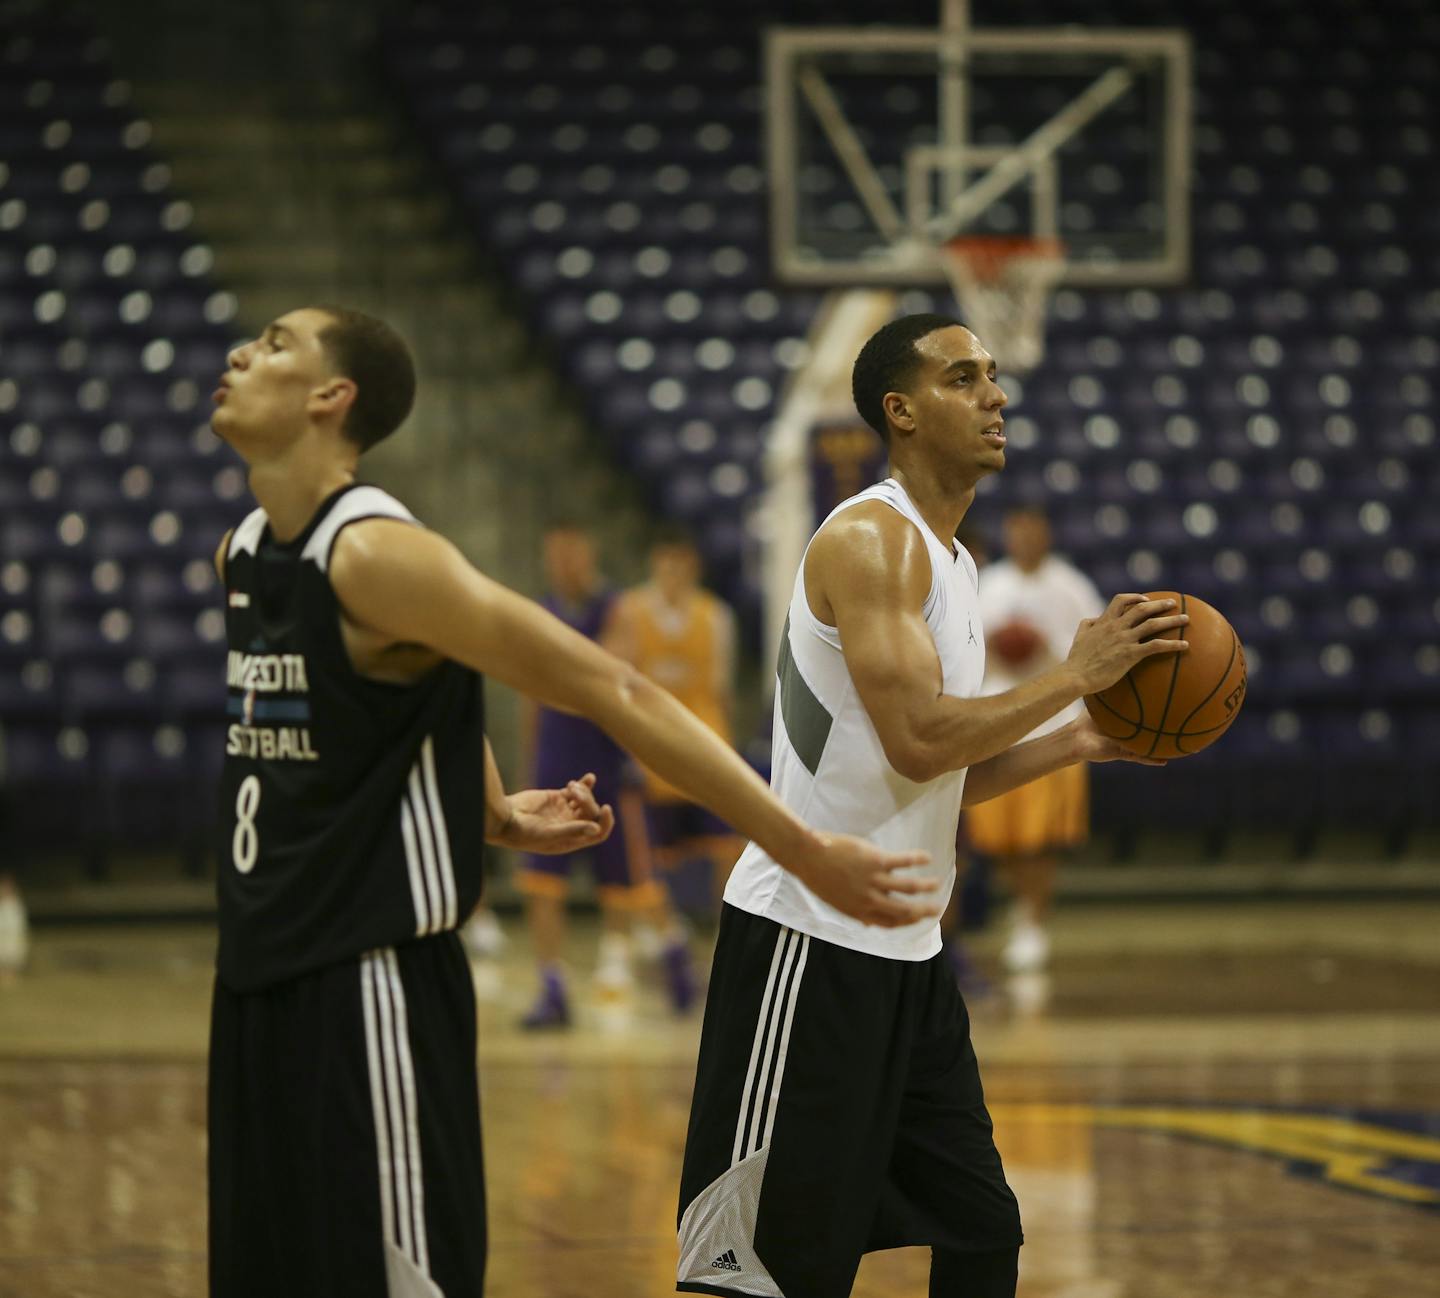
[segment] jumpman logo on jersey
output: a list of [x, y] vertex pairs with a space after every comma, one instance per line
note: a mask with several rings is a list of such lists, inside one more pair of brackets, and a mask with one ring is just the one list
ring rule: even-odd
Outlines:
[[978, 642], [973, 629], [973, 620], [971, 615], [967, 614], [967, 619], [968, 637], [967, 644], [977, 644]]

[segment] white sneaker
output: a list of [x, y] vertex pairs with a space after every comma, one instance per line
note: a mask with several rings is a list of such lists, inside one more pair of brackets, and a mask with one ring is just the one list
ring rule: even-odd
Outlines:
[[643, 962], [652, 963], [659, 959], [664, 949], [664, 939], [658, 929], [648, 923], [636, 922], [631, 925], [630, 936], [636, 953]]
[[1002, 952], [1002, 960], [1007, 970], [1013, 973], [1035, 972], [1044, 968], [1048, 962], [1050, 947], [1048, 935], [1042, 927], [1029, 921], [1023, 921], [1016, 925]]
[[18, 973], [26, 964], [29, 952], [28, 919], [25, 907], [18, 894], [11, 893], [0, 897], [0, 975], [12, 975]]
[[609, 932], [601, 935], [593, 981], [594, 988], [602, 998], [622, 998], [630, 992], [634, 982], [629, 955], [629, 944], [624, 935], [619, 933]]
[[476, 911], [463, 927], [462, 934], [466, 948], [472, 956], [482, 959], [493, 959], [498, 957], [506, 947], [508, 940], [494, 913], [487, 909]]
[[1006, 991], [1013, 1012], [1020, 1018], [1034, 1017], [1044, 1012], [1049, 1003], [1050, 991], [1050, 979], [1048, 974], [1037, 971], [1013, 973], [1006, 980]]
[[593, 986], [597, 995], [603, 1000], [621, 1000], [629, 997], [634, 985], [634, 979], [631, 971], [627, 965], [607, 965], [598, 967], [593, 974]]

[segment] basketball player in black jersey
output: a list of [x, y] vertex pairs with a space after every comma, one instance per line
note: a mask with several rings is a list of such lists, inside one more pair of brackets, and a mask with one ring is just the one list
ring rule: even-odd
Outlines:
[[892, 927], [938, 911], [931, 885], [906, 874], [924, 855], [885, 853], [857, 839], [814, 833], [774, 797], [747, 765], [671, 696], [542, 609], [483, 576], [385, 492], [355, 483], [358, 456], [399, 427], [413, 403], [414, 367], [404, 342], [383, 322], [343, 308], [293, 310], [233, 353], [215, 396], [214, 429], [245, 459], [258, 508], [223, 540], [215, 557], [227, 598], [229, 721], [221, 799], [220, 944], [212, 1021], [209, 1134], [211, 1292], [221, 1298], [383, 1298], [480, 1295], [484, 1281], [485, 1227], [472, 985], [455, 929], [478, 900], [483, 842], [563, 852], [603, 838], [613, 822], [582, 779], [564, 789], [505, 796], [483, 737], [482, 671], [552, 707], [589, 715], [648, 766], [766, 849], [824, 899], [865, 922]]

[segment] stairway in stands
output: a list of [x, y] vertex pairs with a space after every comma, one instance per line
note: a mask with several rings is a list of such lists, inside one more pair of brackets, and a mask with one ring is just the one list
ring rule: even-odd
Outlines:
[[[374, 47], [376, 0], [312, 0], [302, 5], [195, 6], [183, 0], [140, 0], [126, 6], [93, 5], [93, 19], [114, 44], [114, 63], [134, 81], [134, 101], [153, 123], [155, 148], [171, 162], [174, 187], [194, 204], [194, 227], [214, 247], [214, 278], [239, 296], [237, 326], [247, 334], [291, 307], [331, 300], [382, 314], [411, 341], [422, 376], [417, 408], [405, 433], [367, 459], [367, 475], [401, 496], [424, 519], [451, 536], [481, 569], [529, 593], [539, 589], [538, 540], [545, 518], [559, 512], [593, 523], [614, 576], [634, 575], [645, 522], [633, 487], [606, 459], [478, 256], [444, 183], [383, 88]], [[491, 715], [498, 749], [508, 749], [509, 707]]]

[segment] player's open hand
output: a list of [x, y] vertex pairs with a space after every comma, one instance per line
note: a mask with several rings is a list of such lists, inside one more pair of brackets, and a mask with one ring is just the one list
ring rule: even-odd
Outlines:
[[508, 795], [510, 817], [488, 841], [517, 850], [540, 854], [568, 854], [603, 842], [614, 829], [614, 812], [608, 804], [598, 804], [593, 794], [595, 775], [588, 773], [579, 780], [572, 781], [563, 789], [531, 789]]
[[1157, 638], [1161, 632], [1188, 625], [1188, 615], [1175, 613], [1176, 600], [1148, 600], [1141, 593], [1117, 594], [1099, 617], [1081, 621], [1066, 662], [1079, 676], [1085, 694], [1095, 693], [1111, 686], [1143, 659], [1154, 655], [1184, 652], [1188, 647], [1186, 640], [1175, 638]]
[[1126, 748], [1116, 740], [1101, 733], [1088, 713], [1068, 724], [1061, 732], [1071, 743], [1078, 760], [1095, 763], [1122, 760], [1153, 766], [1166, 766], [1167, 760], [1139, 755]]
[[807, 886], [830, 905], [865, 923], [882, 927], [899, 927], [941, 914], [946, 900], [938, 896], [939, 882], [934, 878], [911, 873], [913, 867], [928, 863], [928, 853], [917, 851], [898, 853], [884, 851], [866, 841], [846, 835], [824, 834], [812, 860], [791, 867]]

